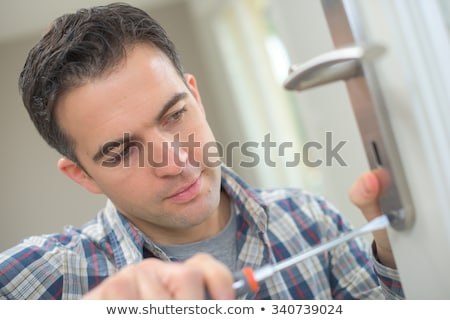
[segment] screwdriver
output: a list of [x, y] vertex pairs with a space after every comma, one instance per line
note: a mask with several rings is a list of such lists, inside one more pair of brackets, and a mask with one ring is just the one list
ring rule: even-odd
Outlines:
[[260, 282], [269, 278], [276, 273], [301, 262], [302, 261], [328, 250], [338, 245], [348, 241], [356, 237], [367, 233], [386, 228], [389, 224], [389, 218], [385, 215], [381, 215], [362, 226], [362, 227], [333, 240], [320, 244], [304, 252], [286, 259], [274, 264], [269, 264], [255, 270], [250, 267], [245, 267], [234, 274], [235, 280], [233, 287], [236, 292], [237, 297], [249, 292], [258, 292]]

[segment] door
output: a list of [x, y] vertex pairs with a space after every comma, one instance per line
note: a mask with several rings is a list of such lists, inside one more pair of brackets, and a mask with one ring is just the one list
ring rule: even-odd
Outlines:
[[380, 178], [389, 178], [380, 205], [391, 221], [389, 234], [407, 299], [450, 299], [450, 279], [447, 275], [450, 265], [450, 142], [450, 66], [449, 62], [450, 52], [448, 28], [445, 24], [445, 14], [440, 2], [436, 0], [406, 1], [322, 0], [322, 8], [334, 48], [309, 60], [296, 62], [285, 82], [285, 89], [295, 91], [300, 96], [304, 91], [337, 81], [344, 82], [369, 167], [381, 173]]

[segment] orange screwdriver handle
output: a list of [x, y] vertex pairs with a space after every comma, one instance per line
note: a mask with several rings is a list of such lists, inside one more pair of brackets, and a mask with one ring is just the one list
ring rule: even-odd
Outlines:
[[236, 287], [236, 296], [240, 296], [246, 293], [250, 292], [254, 292], [254, 293], [258, 291], [260, 286], [259, 285], [254, 276], [254, 273], [252, 268], [247, 266], [242, 269], [234, 274], [235, 282], [241, 284], [237, 289]]

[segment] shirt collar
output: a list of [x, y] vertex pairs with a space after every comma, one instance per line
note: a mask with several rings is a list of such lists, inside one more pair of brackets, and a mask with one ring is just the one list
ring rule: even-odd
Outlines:
[[132, 224], [118, 211], [112, 202], [108, 198], [106, 206], [103, 211], [103, 219], [105, 220], [103, 223], [108, 240], [106, 242], [111, 244], [112, 254], [116, 265], [119, 269], [127, 265], [136, 263], [142, 260], [142, 251], [145, 240], [143, 233]]
[[243, 218], [249, 222], [249, 225], [255, 225], [259, 231], [266, 233], [268, 223], [267, 206], [264, 200], [260, 196], [256, 189], [253, 188], [244, 181], [230, 168], [222, 166], [222, 188], [229, 196], [233, 204], [237, 206], [238, 212], [243, 215]]

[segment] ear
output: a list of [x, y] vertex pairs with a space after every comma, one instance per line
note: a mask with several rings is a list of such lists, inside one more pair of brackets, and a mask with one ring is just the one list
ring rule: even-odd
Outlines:
[[65, 157], [63, 157], [57, 162], [58, 169], [72, 180], [79, 184], [92, 193], [99, 194], [103, 193], [96, 183], [85, 171], [72, 161]]
[[184, 76], [189, 89], [191, 89], [190, 90], [202, 111], [204, 114], [204, 108], [202, 104], [201, 99], [197, 85], [195, 77], [191, 74], [185, 73]]

